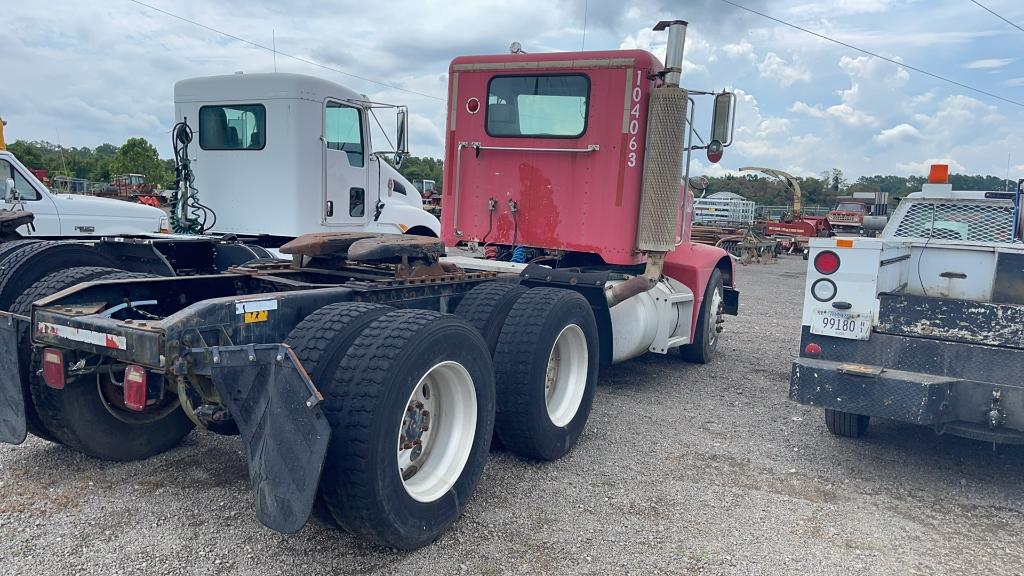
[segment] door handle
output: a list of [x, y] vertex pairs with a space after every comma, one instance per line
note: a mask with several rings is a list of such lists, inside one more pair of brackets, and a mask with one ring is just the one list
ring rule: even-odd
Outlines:
[[333, 217], [334, 213], [334, 205], [333, 201], [327, 201], [326, 204], [325, 209], [327, 218], [328, 217]]

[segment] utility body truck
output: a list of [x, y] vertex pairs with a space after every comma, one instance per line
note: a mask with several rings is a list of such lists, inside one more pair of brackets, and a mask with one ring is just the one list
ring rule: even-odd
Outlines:
[[[311, 516], [363, 538], [403, 549], [425, 546], [455, 521], [473, 493], [488, 457], [493, 434], [511, 451], [535, 460], [555, 460], [573, 448], [588, 418], [600, 366], [654, 352], [708, 363], [716, 351], [724, 315], [738, 312], [732, 261], [723, 250], [689, 242], [693, 198], [681, 182], [691, 97], [679, 84], [686, 22], [660, 22], [655, 30], [668, 30], [667, 64], [641, 50], [459, 57], [450, 66], [443, 238], [461, 254], [483, 251], [493, 259], [450, 255], [435, 237], [338, 231], [304, 235], [281, 246], [292, 262], [255, 262], [218, 274], [132, 278], [81, 267], [55, 272], [23, 288], [13, 312], [0, 316], [0, 441], [18, 444], [29, 432], [103, 459], [137, 460], [170, 449], [195, 427], [221, 434], [240, 434], [246, 448], [257, 516], [268, 527], [286, 533], [298, 531]], [[326, 189], [320, 215], [328, 223], [354, 209], [353, 189], [365, 187], [366, 210], [372, 210], [386, 173], [348, 178], [362, 154], [344, 129], [321, 154], [342, 158], [346, 174], [324, 175], [345, 185]], [[224, 95], [234, 103], [209, 114], [229, 127], [212, 142], [260, 148], [263, 136], [251, 101]], [[731, 138], [733, 96], [716, 94], [711, 150], [717, 158]], [[273, 117], [289, 108], [266, 105], [266, 139], [289, 129]], [[225, 155], [198, 157], [206, 165], [236, 161]], [[202, 127], [206, 104], [190, 104]], [[327, 114], [321, 95], [308, 105]], [[284, 220], [295, 221], [308, 214], [296, 209]], [[278, 205], [245, 207], [252, 214]]]
[[879, 238], [812, 238], [804, 304], [800, 354], [792, 367], [789, 397], [799, 403], [823, 407], [828, 430], [840, 436], [858, 437], [866, 433], [871, 416], [933, 427], [938, 432], [993, 442], [1024, 443], [1024, 387], [1019, 379], [1024, 368], [1024, 246], [1021, 241], [1021, 193], [953, 191], [946, 179], [946, 166], [933, 167], [930, 183], [901, 201]]

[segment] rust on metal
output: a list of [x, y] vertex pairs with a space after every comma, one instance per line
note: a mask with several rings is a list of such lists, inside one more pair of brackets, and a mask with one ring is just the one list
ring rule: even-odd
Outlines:
[[316, 256], [344, 256], [348, 251], [350, 246], [354, 243], [361, 240], [387, 236], [382, 234], [366, 233], [321, 232], [305, 234], [296, 238], [281, 246], [280, 251], [287, 254], [315, 257]]

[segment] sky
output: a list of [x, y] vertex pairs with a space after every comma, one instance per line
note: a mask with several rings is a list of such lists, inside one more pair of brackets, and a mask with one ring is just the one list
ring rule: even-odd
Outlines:
[[[505, 53], [515, 40], [529, 53], [586, 49], [644, 48], [664, 59], [664, 35], [650, 30], [661, 19], [688, 20], [683, 86], [701, 90], [733, 90], [738, 96], [735, 142], [716, 166], [696, 155], [691, 174], [720, 175], [748, 165], [767, 166], [807, 177], [838, 167], [851, 180], [871, 174], [926, 175], [928, 164], [946, 161], [954, 172], [1003, 176], [1024, 177], [1024, 34], [969, 0], [734, 0], [739, 4], [903, 63], [1022, 104], [1012, 104], [843, 47], [716, 0], [520, 0], [504, 2], [445, 0], [371, 2], [343, 0], [144, 0], [149, 5], [258, 44], [277, 47], [276, 70], [316, 75], [349, 87], [377, 101], [410, 106], [410, 149], [414, 155], [443, 157], [447, 64], [457, 55]], [[142, 135], [155, 144], [163, 157], [170, 157], [174, 81], [195, 76], [275, 70], [273, 53], [128, 0], [39, 0], [5, 2], [0, 14], [4, 35], [0, 65], [0, 116], [7, 120], [6, 139], [46, 140], [68, 146], [94, 146]], [[1024, 27], [1024, 3], [1017, 0], [978, 0], [1007, 19]], [[711, 101], [698, 101], [696, 126], [706, 134]], [[287, 53], [334, 70], [291, 59]]]

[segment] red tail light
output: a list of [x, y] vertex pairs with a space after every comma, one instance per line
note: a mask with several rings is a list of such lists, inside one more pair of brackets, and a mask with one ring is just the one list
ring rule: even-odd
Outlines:
[[43, 379], [46, 385], [54, 389], [64, 389], [65, 385], [65, 375], [63, 355], [61, 350], [53, 348], [45, 348], [42, 352], [42, 373]]
[[835, 252], [829, 251], [824, 251], [817, 254], [814, 259], [814, 268], [821, 274], [828, 275], [837, 271], [840, 266], [840, 258]]
[[821, 347], [817, 344], [812, 342], [807, 344], [804, 350], [804, 355], [810, 357], [815, 358], [819, 357], [822, 351]]
[[147, 374], [143, 367], [136, 365], [130, 365], [125, 368], [124, 385], [124, 403], [127, 408], [136, 411], [142, 411], [146, 408], [147, 392]]

